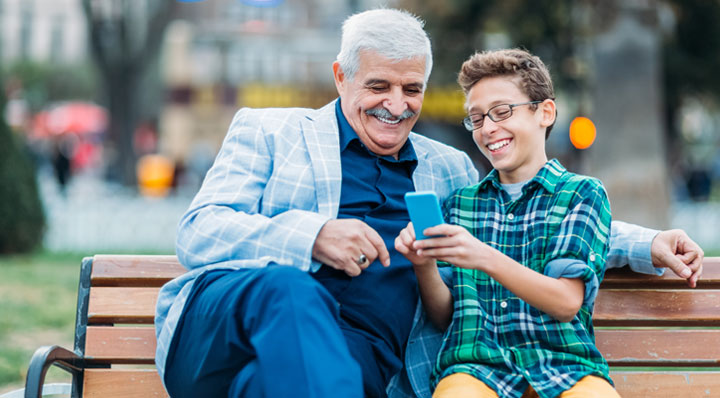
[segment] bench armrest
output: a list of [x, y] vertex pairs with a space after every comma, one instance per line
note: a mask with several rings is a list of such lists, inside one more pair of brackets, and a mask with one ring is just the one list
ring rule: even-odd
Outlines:
[[31, 359], [26, 379], [25, 390], [25, 398], [41, 398], [45, 375], [52, 364], [72, 374], [75, 381], [82, 375], [83, 367], [83, 359], [73, 352], [59, 346], [53, 346], [44, 346], [37, 349]]

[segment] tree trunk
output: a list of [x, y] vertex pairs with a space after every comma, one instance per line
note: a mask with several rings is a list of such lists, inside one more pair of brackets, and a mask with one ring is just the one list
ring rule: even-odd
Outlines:
[[[165, 28], [172, 17], [176, 4], [175, 0], [148, 0], [144, 2], [133, 0], [83, 0], [82, 4], [85, 11], [94, 59], [103, 78], [110, 117], [110, 124], [107, 139], [105, 143], [105, 160], [108, 167], [106, 176], [127, 186], [135, 186], [136, 180], [135, 164], [137, 159], [133, 147], [133, 136], [139, 113], [139, 105], [142, 94], [140, 83], [151, 61], [157, 57]], [[142, 17], [129, 11], [134, 7], [146, 7], [146, 15]], [[146, 32], [142, 38], [134, 35], [137, 31]]]
[[125, 67], [119, 67], [118, 70], [113, 71], [105, 76], [105, 84], [109, 110], [111, 116], [108, 135], [105, 145], [105, 150], [108, 169], [107, 168], [107, 177], [128, 186], [134, 186], [136, 182], [135, 164], [137, 159], [133, 147], [133, 135], [137, 120], [138, 112], [136, 101], [139, 77], [136, 72], [132, 71]]

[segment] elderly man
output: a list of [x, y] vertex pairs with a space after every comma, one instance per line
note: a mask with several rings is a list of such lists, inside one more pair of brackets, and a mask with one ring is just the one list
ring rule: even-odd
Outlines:
[[[164, 286], [159, 296], [156, 323], [158, 338], [157, 367], [172, 397], [340, 397], [429, 396], [429, 364], [437, 352], [441, 332], [426, 324], [418, 302], [416, 280], [409, 262], [393, 249], [393, 240], [409, 220], [402, 196], [409, 190], [434, 190], [442, 199], [458, 188], [476, 182], [479, 176], [465, 153], [410, 132], [419, 115], [432, 62], [430, 43], [419, 19], [402, 11], [385, 9], [362, 12], [344, 22], [341, 50], [332, 70], [340, 98], [321, 109], [242, 109], [236, 114], [219, 154], [194, 201], [181, 220], [177, 240], [177, 257], [191, 271]], [[652, 269], [651, 252], [658, 265], [671, 266], [694, 282], [700, 274], [702, 251], [681, 231], [658, 232], [627, 224], [614, 224], [611, 263]]]

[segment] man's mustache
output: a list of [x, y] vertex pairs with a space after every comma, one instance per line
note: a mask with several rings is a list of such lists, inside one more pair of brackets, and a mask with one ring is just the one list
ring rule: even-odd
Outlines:
[[379, 117], [385, 119], [396, 119], [401, 121], [415, 116], [417, 112], [414, 112], [408, 109], [404, 111], [401, 115], [397, 116], [394, 115], [389, 111], [383, 107], [379, 107], [375, 108], [372, 108], [365, 111], [367, 115]]

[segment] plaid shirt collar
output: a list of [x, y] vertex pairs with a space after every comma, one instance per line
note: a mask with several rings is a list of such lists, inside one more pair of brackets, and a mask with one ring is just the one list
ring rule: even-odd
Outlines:
[[[538, 184], [541, 186], [551, 194], [555, 192], [556, 187], [562, 175], [568, 171], [561, 165], [557, 159], [552, 159], [547, 162], [531, 180], [523, 188], [523, 192], [528, 187]], [[502, 190], [501, 184], [499, 178], [499, 174], [496, 169], [492, 169], [490, 173], [479, 182], [479, 190], [486, 189], [488, 185], [492, 186], [497, 190]]]

